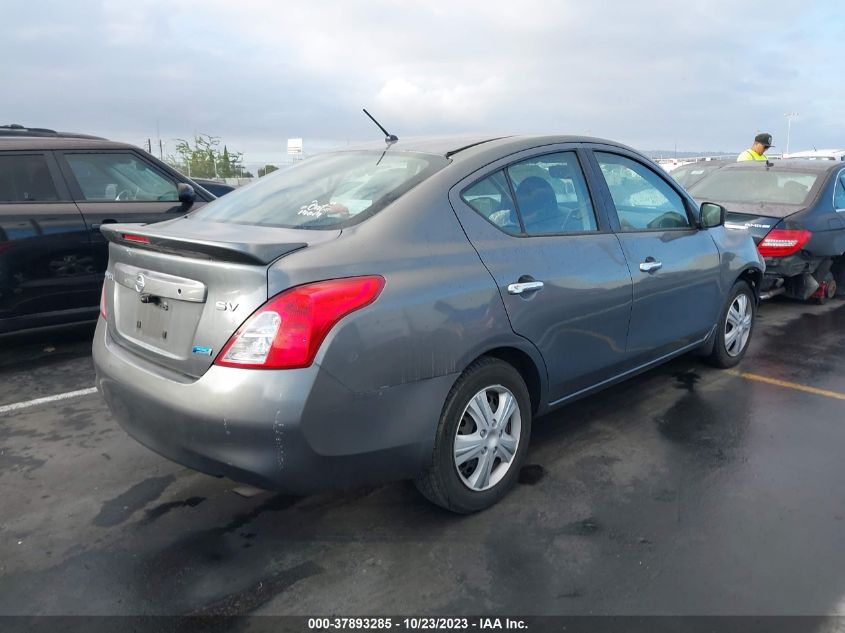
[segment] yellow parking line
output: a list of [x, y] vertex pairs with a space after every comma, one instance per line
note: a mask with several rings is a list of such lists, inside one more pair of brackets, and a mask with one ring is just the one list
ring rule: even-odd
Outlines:
[[810, 386], [769, 377], [737, 370], [727, 370], [729, 374], [746, 379], [795, 390], [845, 401], [845, 393], [821, 389]]

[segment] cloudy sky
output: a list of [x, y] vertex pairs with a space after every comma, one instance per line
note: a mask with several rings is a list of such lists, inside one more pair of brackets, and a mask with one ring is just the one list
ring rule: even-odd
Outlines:
[[172, 152], [173, 139], [199, 132], [221, 136], [230, 147], [244, 152], [247, 163], [286, 162], [286, 139], [303, 136], [306, 153], [381, 136], [360, 111], [365, 106], [399, 137], [458, 132], [533, 133], [583, 133], [615, 139], [645, 150], [743, 150], [758, 131], [770, 131], [779, 149], [786, 149], [786, 112], [799, 112], [792, 125], [790, 150], [845, 146], [845, 84], [841, 55], [845, 13], [838, 2], [682, 0], [559, 1], [437, 0], [409, 2], [397, 0], [239, 0], [4, 0], [0, 28], [0, 121], [92, 133], [141, 145], [159, 133]]

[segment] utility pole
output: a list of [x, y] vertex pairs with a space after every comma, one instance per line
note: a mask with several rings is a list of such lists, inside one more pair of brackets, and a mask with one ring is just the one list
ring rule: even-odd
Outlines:
[[783, 114], [786, 118], [788, 123], [787, 132], [787, 138], [785, 154], [789, 154], [790, 135], [791, 129], [791, 123], [792, 119], [798, 116], [798, 112], [791, 112]]

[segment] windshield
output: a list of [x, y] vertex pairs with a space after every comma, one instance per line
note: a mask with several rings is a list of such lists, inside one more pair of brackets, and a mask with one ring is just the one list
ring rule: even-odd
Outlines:
[[448, 160], [440, 156], [401, 152], [364, 151], [331, 153], [310, 158], [295, 166], [264, 177], [252, 185], [235, 191], [203, 207], [190, 216], [194, 218], [218, 222], [305, 229], [339, 229], [358, 223], [371, 216], [446, 165]]
[[785, 205], [797, 207], [807, 205], [810, 193], [819, 175], [815, 173], [792, 171], [781, 171], [776, 169], [756, 170], [736, 170], [725, 169], [715, 171], [688, 189], [697, 199], [728, 203], [765, 204]]

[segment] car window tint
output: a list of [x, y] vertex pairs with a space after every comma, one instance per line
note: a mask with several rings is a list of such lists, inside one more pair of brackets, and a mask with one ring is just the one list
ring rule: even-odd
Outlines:
[[15, 155], [13, 156], [0, 156], [0, 202], [24, 202], [55, 201], [59, 199], [44, 155]]
[[845, 209], [845, 174], [840, 174], [840, 176], [837, 180], [834, 195], [834, 205], [836, 209]]
[[510, 234], [519, 234], [521, 230], [515, 207], [504, 172], [500, 170], [465, 189], [461, 195], [462, 199], [477, 212], [501, 230]]
[[177, 184], [161, 175], [143, 161], [129, 153], [105, 153], [99, 154], [88, 153], [84, 154], [66, 154], [65, 158], [81, 188], [84, 199], [90, 201], [178, 201]]
[[512, 182], [518, 210], [522, 219], [525, 233], [532, 235], [577, 233], [597, 230], [596, 217], [583, 175], [575, 152], [562, 152], [530, 158], [507, 167], [507, 173]]
[[596, 151], [596, 157], [609, 190], [618, 215], [622, 231], [632, 231], [689, 228], [690, 224], [682, 198], [654, 170], [624, 156]]

